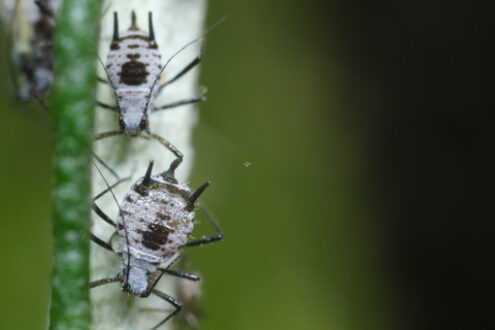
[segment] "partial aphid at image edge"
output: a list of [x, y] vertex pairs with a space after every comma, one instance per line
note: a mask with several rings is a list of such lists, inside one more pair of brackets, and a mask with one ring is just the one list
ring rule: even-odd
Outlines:
[[55, 58], [53, 48], [53, 41], [56, 30], [55, 17], [62, 4], [62, 0], [2, 0], [6, 1], [0, 9], [4, 12], [1, 16], [8, 40], [8, 44], [5, 54], [10, 60], [7, 80], [16, 99], [21, 101], [34, 100], [40, 101], [44, 107], [44, 99], [51, 89], [53, 82], [53, 69]]

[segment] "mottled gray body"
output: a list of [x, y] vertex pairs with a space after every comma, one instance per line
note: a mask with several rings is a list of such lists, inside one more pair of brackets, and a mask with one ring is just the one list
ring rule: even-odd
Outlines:
[[121, 282], [129, 287], [125, 289], [137, 295], [142, 295], [148, 292], [148, 286], [151, 275], [159, 265], [168, 261], [181, 247], [187, 243], [188, 237], [193, 230], [195, 213], [193, 204], [187, 199], [192, 193], [186, 185], [161, 175], [153, 175], [143, 184], [144, 178], [139, 179], [125, 197], [121, 205], [118, 220], [118, 230], [121, 248], [124, 252], [122, 256]]
[[162, 67], [161, 56], [156, 42], [149, 33], [139, 30], [135, 24], [135, 17], [133, 13], [133, 22], [129, 30], [118, 34], [117, 40], [112, 41], [107, 59], [106, 70], [113, 90], [121, 120], [120, 124], [125, 133], [132, 135], [139, 135], [141, 131], [149, 125], [147, 121], [152, 109], [152, 105], [157, 95], [159, 88], [159, 79]]
[[135, 258], [152, 263], [163, 263], [168, 261], [187, 241], [189, 235], [193, 229], [195, 212], [193, 207], [187, 198], [192, 194], [187, 185], [169, 182], [159, 175], [151, 176], [152, 183], [149, 189], [143, 189], [141, 185], [141, 178], [126, 195], [121, 205], [121, 210], [118, 220], [120, 243], [122, 251], [126, 251]]
[[[120, 206], [120, 212], [116, 225], [95, 203], [92, 208], [107, 222], [116, 226], [122, 250], [122, 263], [118, 276], [111, 278], [106, 278], [91, 282], [92, 288], [117, 281], [121, 282], [123, 290], [139, 297], [148, 297], [151, 293], [175, 306], [175, 310], [153, 328], [154, 330], [180, 311], [182, 304], [167, 294], [158, 290], [156, 286], [163, 274], [167, 273], [174, 276], [198, 282], [199, 276], [170, 268], [178, 258], [171, 258], [181, 247], [202, 245], [222, 239], [223, 235], [221, 230], [216, 222], [206, 210], [202, 208], [206, 215], [217, 231], [215, 235], [188, 241], [188, 236], [192, 232], [194, 224], [194, 204], [210, 183], [207, 181], [192, 193], [187, 185], [178, 183], [174, 174], [181, 160], [176, 158], [171, 164], [168, 170], [158, 175], [152, 175], [153, 161], [149, 165], [145, 176], [137, 181], [126, 195]], [[93, 234], [92, 240], [104, 248], [115, 252], [110, 243], [105, 242]], [[113, 188], [107, 184], [108, 189], [97, 196], [95, 200]], [[167, 262], [166, 268], [159, 268], [160, 264]], [[161, 273], [152, 280], [152, 274]]]

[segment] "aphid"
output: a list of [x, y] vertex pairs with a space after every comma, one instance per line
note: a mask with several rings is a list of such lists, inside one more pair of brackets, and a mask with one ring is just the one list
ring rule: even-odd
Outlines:
[[61, 5], [62, 0], [16, 0], [11, 17], [12, 21], [8, 23], [10, 46], [10, 57], [13, 63], [11, 67], [11, 75], [17, 98], [22, 101], [34, 99], [39, 101], [44, 105], [42, 99], [51, 88], [53, 81], [53, 66], [54, 62], [53, 43], [53, 38], [55, 27], [55, 15]]
[[116, 135], [125, 134], [133, 137], [140, 136], [144, 132], [174, 153], [177, 158], [182, 159], [183, 155], [176, 147], [160, 136], [152, 132], [149, 127], [149, 117], [152, 112], [176, 107], [201, 101], [203, 97], [194, 97], [158, 107], [153, 106], [154, 101], [161, 90], [166, 86], [174, 82], [194, 67], [201, 61], [202, 55], [200, 54], [183, 69], [167, 82], [160, 86], [160, 77], [166, 65], [162, 66], [161, 56], [155, 38], [151, 12], [148, 13], [148, 33], [138, 29], [136, 22], [136, 16], [133, 10], [131, 17], [131, 26], [127, 31], [119, 32], [117, 12], [114, 12], [114, 31], [105, 69], [116, 104], [113, 106], [98, 102], [100, 107], [118, 112], [120, 130], [107, 132], [99, 134], [95, 137], [96, 140]]
[[[188, 241], [188, 236], [193, 230], [195, 214], [194, 206], [197, 199], [208, 186], [209, 182], [204, 183], [192, 194], [187, 185], [178, 182], [175, 178], [175, 171], [181, 160], [175, 159], [168, 170], [160, 174], [152, 175], [153, 162], [150, 162], [144, 177], [139, 179], [125, 196], [120, 208], [117, 224], [94, 203], [93, 207], [96, 213], [106, 222], [116, 227], [121, 249], [122, 263], [120, 271], [116, 277], [107, 278], [95, 281], [90, 284], [91, 288], [114, 282], [120, 282], [123, 290], [139, 297], [145, 298], [152, 294], [172, 304], [176, 308], [152, 329], [158, 328], [174, 315], [180, 311], [182, 304], [171, 296], [156, 289], [156, 285], [164, 273], [195, 281], [199, 280], [199, 276], [168, 268], [159, 268], [160, 264], [170, 262], [176, 254], [180, 248], [205, 244], [222, 239], [223, 235], [221, 230], [211, 215], [204, 208], [203, 210], [217, 232], [216, 235]], [[105, 242], [92, 234], [92, 240], [104, 248], [115, 252], [110, 243]], [[97, 196], [95, 200], [113, 188], [109, 188]]]

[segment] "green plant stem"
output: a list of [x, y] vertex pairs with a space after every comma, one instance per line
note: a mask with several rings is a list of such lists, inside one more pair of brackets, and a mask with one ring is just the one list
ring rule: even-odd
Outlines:
[[55, 44], [56, 63], [52, 104], [54, 154], [53, 219], [54, 253], [52, 275], [52, 286], [50, 316], [50, 329], [88, 329], [90, 322], [89, 293], [89, 242], [88, 233], [90, 221], [90, 168], [96, 81], [95, 67], [97, 51], [100, 1], [88, 0], [65, 0], [57, 21]]

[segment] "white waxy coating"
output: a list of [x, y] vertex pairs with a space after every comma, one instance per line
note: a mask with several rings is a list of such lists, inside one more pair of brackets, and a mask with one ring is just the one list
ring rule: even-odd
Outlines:
[[[191, 193], [188, 187], [184, 184], [176, 184], [168, 182], [158, 175], [152, 175], [152, 186], [143, 196], [138, 192], [142, 179], [140, 179], [126, 195], [121, 206], [121, 211], [118, 219], [121, 250], [128, 253], [138, 259], [152, 263], [164, 263], [177, 252], [180, 247], [186, 243], [189, 235], [193, 229], [195, 212], [187, 198]], [[127, 263], [126, 257], [122, 262]]]
[[157, 270], [158, 265], [137, 259], [133, 256], [126, 253], [123, 253], [122, 257], [124, 262], [121, 268], [120, 275], [120, 280], [123, 285], [127, 283], [127, 290], [131, 293], [135, 295], [142, 295], [148, 294], [148, 287], [151, 276], [153, 272]]

